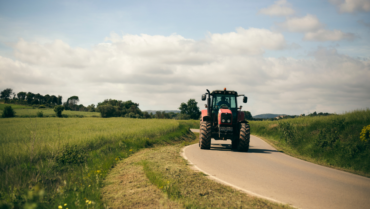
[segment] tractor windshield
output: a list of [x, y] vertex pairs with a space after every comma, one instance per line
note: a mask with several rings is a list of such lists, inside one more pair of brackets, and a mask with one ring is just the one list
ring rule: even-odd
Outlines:
[[219, 94], [214, 94], [212, 104], [214, 110], [219, 111], [217, 110], [223, 107], [224, 108], [232, 109], [230, 110], [237, 108], [236, 99], [235, 95]]

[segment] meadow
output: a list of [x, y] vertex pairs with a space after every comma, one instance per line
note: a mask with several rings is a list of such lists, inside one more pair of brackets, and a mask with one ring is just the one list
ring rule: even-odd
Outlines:
[[[0, 104], [0, 115], [1, 115], [5, 106], [11, 106], [15, 112], [15, 117], [37, 117], [37, 112], [41, 112], [43, 113], [43, 117], [56, 117], [56, 113], [55, 113], [53, 108], [34, 108], [31, 106], [22, 105], [10, 104]], [[61, 113], [63, 117], [100, 117], [100, 113], [98, 112], [93, 112], [75, 111], [65, 110]]]
[[99, 190], [102, 180], [107, 173], [119, 160], [127, 157], [141, 148], [150, 147], [155, 144], [168, 143], [181, 136], [188, 133], [189, 125], [180, 121], [153, 119], [149, 120], [124, 118], [4, 118], [0, 120], [0, 180], [0, 204], [6, 205], [13, 208], [36, 204], [41, 208], [56, 208], [66, 204], [71, 208], [91, 207], [102, 208]]
[[370, 140], [366, 141], [360, 140], [360, 133], [364, 127], [370, 125], [370, 109], [365, 110], [358, 110], [339, 115], [308, 117], [309, 116], [290, 119], [284, 119], [277, 121], [250, 121], [251, 129], [251, 134], [260, 136], [268, 140], [272, 145], [288, 154], [316, 163], [342, 169], [370, 177]]
[[[54, 109], [48, 108], [44, 108], [46, 109], [16, 109], [15, 112], [15, 117], [37, 117], [37, 113], [41, 111], [43, 112], [43, 117], [56, 117], [56, 112], [55, 114]], [[78, 111], [64, 110], [62, 113], [62, 117], [100, 117], [100, 113], [98, 112], [92, 112]]]
[[34, 107], [30, 106], [21, 105], [13, 104], [6, 104], [0, 103], [0, 111], [2, 111], [5, 107], [6, 106], [12, 106], [13, 109], [31, 109]]

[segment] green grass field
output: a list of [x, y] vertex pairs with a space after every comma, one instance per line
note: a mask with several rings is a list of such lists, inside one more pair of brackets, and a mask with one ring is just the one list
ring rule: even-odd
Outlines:
[[[56, 117], [56, 113], [55, 113], [53, 108], [43, 108], [37, 109], [39, 108], [34, 108], [31, 106], [22, 105], [10, 104], [0, 104], [0, 117], [5, 106], [10, 106], [14, 109], [15, 113], [15, 117], [37, 117], [37, 113], [41, 111], [43, 112], [43, 117]], [[100, 113], [98, 112], [90, 112], [76, 111], [64, 110], [62, 113], [63, 117], [100, 117]]]
[[[37, 112], [42, 111], [44, 117], [56, 117], [56, 114], [53, 109], [49, 108], [44, 108], [46, 109], [16, 109], [15, 112], [16, 112], [15, 116], [18, 117], [36, 117]], [[100, 117], [100, 113], [98, 112], [90, 112], [76, 111], [64, 110], [62, 113], [63, 117]]]
[[[136, 151], [142, 148], [151, 146], [157, 143], [169, 143], [176, 137], [170, 135], [176, 133], [181, 136], [190, 128], [175, 120], [112, 118], [3, 118], [0, 121], [0, 180], [0, 204], [7, 204], [13, 207], [22, 207], [26, 204], [37, 203], [40, 208], [57, 208], [60, 204], [69, 203], [71, 208], [82, 208], [86, 199], [92, 200], [97, 208], [103, 207], [100, 198], [99, 188], [101, 187], [101, 180], [118, 160], [129, 156]], [[42, 201], [38, 199], [41, 194], [45, 191], [44, 197]], [[34, 192], [32, 198], [26, 194], [30, 191]]]
[[11, 104], [6, 104], [0, 103], [0, 110], [3, 110], [5, 106], [12, 106], [13, 109], [32, 109], [32, 107], [30, 106], [21, 105]]
[[321, 164], [340, 168], [364, 175], [370, 176], [370, 140], [366, 142], [360, 140], [360, 135], [361, 131], [365, 126], [370, 125], [370, 109], [365, 110], [359, 110], [338, 115], [311, 117], [302, 117], [291, 119], [285, 119], [277, 121], [250, 121], [251, 133], [257, 135], [264, 137], [268, 140], [275, 146], [287, 153], [297, 157]]

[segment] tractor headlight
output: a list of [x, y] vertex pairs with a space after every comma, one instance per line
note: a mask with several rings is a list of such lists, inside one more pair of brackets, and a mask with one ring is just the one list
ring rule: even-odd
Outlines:
[[225, 121], [225, 119], [220, 120], [224, 123]]
[[230, 123], [230, 119], [228, 119], [227, 122]]

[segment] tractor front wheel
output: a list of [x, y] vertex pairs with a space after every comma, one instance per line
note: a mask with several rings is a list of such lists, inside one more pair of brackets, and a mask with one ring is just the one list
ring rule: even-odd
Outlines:
[[240, 136], [239, 132], [240, 132], [239, 130], [235, 130], [234, 132], [234, 136], [233, 136], [231, 144], [232, 144], [232, 150], [236, 150], [238, 149], [239, 141], [239, 134]]
[[199, 144], [201, 149], [210, 149], [211, 145], [211, 123], [208, 121], [203, 121], [201, 122], [200, 123], [200, 127]]
[[249, 124], [245, 123], [242, 123], [241, 126], [240, 131], [239, 142], [237, 146], [237, 150], [239, 151], [248, 152], [249, 148], [250, 140], [250, 128]]

